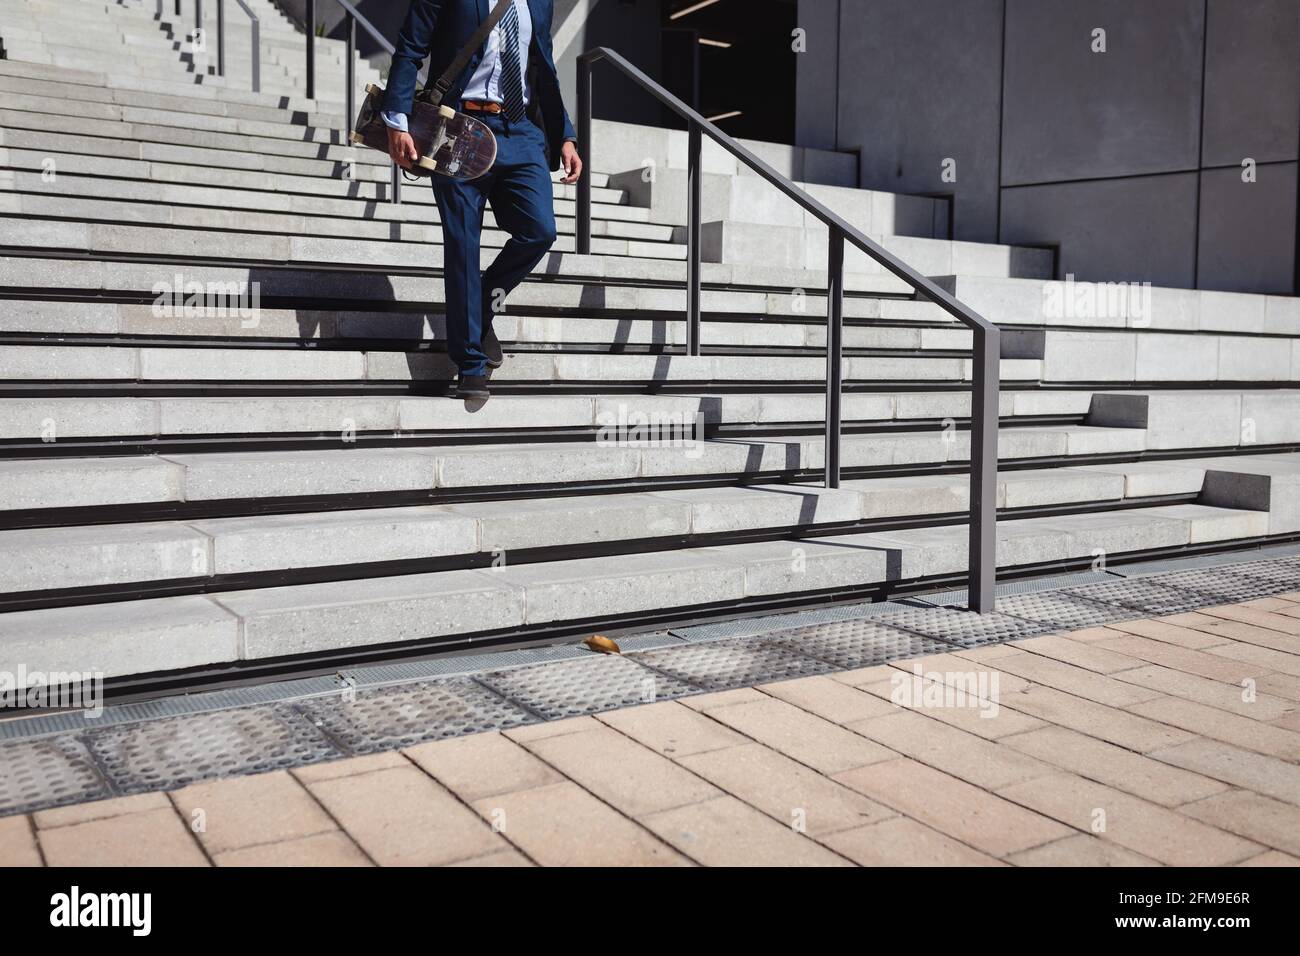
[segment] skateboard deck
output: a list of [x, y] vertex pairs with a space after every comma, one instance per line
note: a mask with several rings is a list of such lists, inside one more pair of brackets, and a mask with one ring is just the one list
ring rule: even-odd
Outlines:
[[[480, 121], [444, 105], [435, 106], [423, 101], [417, 95], [407, 124], [420, 157], [409, 172], [421, 176], [439, 175], [458, 180], [470, 180], [485, 174], [495, 162], [497, 147], [492, 130]], [[353, 143], [367, 146], [388, 154], [388, 128], [380, 116], [384, 89], [371, 83], [366, 89], [367, 95], [360, 109], [351, 139]]]

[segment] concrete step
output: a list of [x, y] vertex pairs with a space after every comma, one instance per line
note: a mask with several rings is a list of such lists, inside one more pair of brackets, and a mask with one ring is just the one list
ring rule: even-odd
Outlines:
[[[76, 69], [57, 68], [44, 64], [9, 59], [0, 61], [0, 76], [71, 85], [81, 88], [73, 98], [89, 90], [119, 89], [182, 96], [195, 100], [220, 100], [225, 102], [276, 107], [289, 111], [311, 112], [321, 109], [321, 101], [277, 95], [270, 92], [254, 93], [248, 90], [227, 88], [214, 78], [183, 77], [179, 78], [141, 76], [115, 71], [99, 72]], [[341, 104], [329, 104], [332, 111], [339, 111]]]
[[1044, 360], [1045, 381], [1181, 382], [1186, 383], [1230, 382], [1260, 382], [1285, 383], [1300, 379], [1300, 325], [1290, 331], [1280, 324], [1275, 331], [1262, 335], [1242, 324], [1225, 331], [1203, 330], [1196, 333], [1149, 331], [1137, 328], [1103, 331], [1044, 330], [1041, 347], [1033, 352]]
[[[55, 19], [28, 19], [6, 26], [3, 35], [7, 48], [12, 45], [16, 52], [73, 51], [76, 55], [90, 58], [116, 53], [141, 72], [188, 60], [210, 63], [215, 70], [217, 38], [214, 20], [206, 41], [195, 33], [192, 24], [178, 30], [164, 26], [149, 32], [110, 26], [93, 30], [75, 21]], [[296, 44], [273, 37], [261, 42], [261, 59], [264, 73], [279, 69], [288, 78], [305, 67], [305, 50], [301, 38]], [[251, 63], [250, 32], [227, 29], [226, 56], [228, 70], [233, 66], [246, 74]], [[320, 47], [317, 52], [317, 69], [342, 70], [346, 63], [342, 47]], [[370, 77], [378, 75], [364, 60], [357, 60], [357, 75]]]
[[1204, 447], [1234, 448], [1239, 446], [1287, 444], [1300, 441], [1300, 390], [1278, 389], [1238, 392], [1221, 389], [1210, 391], [1103, 392], [1095, 395], [1088, 418], [1088, 423], [1099, 426], [1140, 427], [1147, 432], [1149, 449], [1186, 448], [1189, 441]]
[[[179, 315], [152, 306], [120, 303], [0, 298], [0, 331], [54, 335], [106, 334], [128, 336], [246, 340], [290, 339], [297, 341], [396, 340], [414, 344], [445, 341], [445, 319], [441, 312], [375, 312], [360, 304], [357, 309], [279, 309], [262, 306], [254, 315], [195, 313], [180, 326]], [[649, 314], [602, 318], [597, 308], [594, 315], [537, 315], [506, 313], [497, 315], [492, 324], [501, 342], [531, 350], [575, 348], [579, 350], [640, 351], [685, 347], [687, 327], [683, 316]], [[825, 349], [825, 327], [818, 321], [798, 321], [790, 317], [747, 316], [728, 321], [702, 320], [702, 345], [707, 349], [734, 348]], [[853, 320], [842, 330], [845, 348], [918, 352], [970, 349], [970, 333], [963, 328], [878, 325], [875, 320]], [[877, 300], [885, 313], [905, 301]]]
[[[530, 549], [651, 539], [846, 525], [862, 521], [961, 514], [968, 509], [968, 478], [964, 475], [864, 479], [846, 482], [836, 491], [807, 485], [729, 487], [344, 511], [0, 531], [0, 594], [62, 589], [457, 556], [515, 553]], [[1130, 487], [1125, 465], [1012, 471], [999, 476], [998, 507], [1021, 508], [1142, 501], [1129, 488], [1152, 493], [1163, 490], [1152, 481]], [[1198, 490], [1207, 470], [1193, 460], [1165, 465], [1167, 472], [1188, 472], [1175, 494], [1194, 484]], [[1217, 474], [1234, 475], [1231, 458]], [[1291, 462], [1289, 475], [1300, 477], [1300, 463]], [[1268, 511], [1250, 502], [1237, 509]], [[1287, 469], [1283, 461], [1262, 464]], [[1247, 458], [1243, 471], [1257, 466]]]
[[[592, 143], [588, 152], [596, 167], [614, 172], [636, 171], [639, 176], [651, 169], [655, 175], [687, 168], [687, 133], [683, 131], [596, 119], [593, 123]], [[857, 187], [857, 158], [854, 153], [823, 150], [742, 139], [738, 141], [782, 174], [797, 182], [850, 187]], [[754, 177], [759, 175], [706, 136], [702, 144], [701, 165], [702, 173]]]
[[[823, 185], [816, 182], [796, 182], [802, 188], [827, 205], [860, 230], [871, 235], [903, 235], [938, 239], [947, 235], [947, 204], [938, 199], [854, 188], [846, 185]], [[726, 172], [705, 172], [702, 184], [702, 222], [726, 222], [731, 224], [822, 229], [820, 221], [763, 179], [743, 173], [734, 161]], [[640, 161], [622, 172], [618, 158], [609, 158], [607, 168], [618, 170], [617, 185], [633, 194], [635, 203], [652, 209], [656, 220], [682, 226], [687, 222], [687, 169], [656, 167], [648, 175]], [[617, 124], [612, 129], [614, 135], [629, 135]], [[597, 149], [604, 144], [597, 138]], [[597, 125], [597, 134], [605, 131]]]
[[194, 112], [178, 113], [165, 108], [132, 106], [29, 94], [12, 94], [5, 97], [5, 108], [10, 110], [62, 115], [90, 119], [169, 126], [175, 126], [283, 139], [329, 143], [340, 143], [344, 141], [338, 114], [333, 112], [308, 112], [300, 123], [277, 119], [254, 119]]
[[[758, 390], [696, 395], [499, 395], [485, 406], [473, 407], [447, 399], [374, 396], [180, 397], [0, 398], [0, 440], [39, 439], [49, 443], [76, 438], [241, 435], [328, 435], [341, 433], [468, 432], [497, 429], [626, 429], [637, 425], [726, 426], [818, 424], [824, 421], [824, 396], [817, 392], [768, 394]], [[970, 392], [907, 392], [848, 393], [843, 399], [843, 419], [849, 425], [967, 418], [970, 414]], [[1000, 394], [1001, 415], [1032, 414], [1085, 415], [1096, 397], [1086, 392], [1006, 392]]]
[[[444, 353], [385, 351], [195, 347], [0, 345], [0, 381], [141, 381], [192, 382], [317, 381], [360, 382], [450, 381], [456, 370]], [[817, 356], [761, 355], [683, 355], [520, 352], [492, 376], [495, 382], [569, 383], [602, 383], [818, 382], [825, 377], [825, 360]], [[962, 383], [971, 380], [971, 360], [958, 357], [908, 357], [874, 356], [844, 358], [842, 371], [846, 382]], [[1032, 381], [1038, 378], [1039, 364], [1030, 360], [1007, 359], [1002, 362], [1003, 381]]]
[[1153, 331], [1300, 335], [1300, 297], [1166, 288], [1137, 284], [958, 276], [942, 280], [941, 285], [980, 314], [996, 316], [1000, 324], [1048, 327], [1077, 326], [1099, 329], [1133, 329]]
[[[1050, 251], [992, 244], [879, 234], [867, 236], [925, 276], [961, 275], [1033, 278], [1051, 278], [1054, 260]], [[710, 221], [702, 223], [701, 236], [702, 258], [712, 262], [741, 263], [764, 260], [783, 267], [825, 271], [828, 267], [827, 236], [825, 228], [762, 225], [729, 221]], [[850, 245], [846, 248], [845, 269], [854, 272], [878, 272], [881, 268], [873, 258]], [[651, 217], [657, 219], [656, 210], [651, 206]]]
[[[10, 106], [11, 111], [21, 117], [22, 113], [32, 113], [30, 129], [54, 132], [47, 117], [73, 116], [77, 104], [96, 103], [164, 110], [174, 113], [178, 118], [193, 115], [224, 116], [288, 124], [301, 123], [307, 111], [286, 109], [272, 103], [258, 104], [228, 101], [224, 99], [194, 97], [173, 87], [169, 92], [91, 86], [0, 74], [0, 90], [15, 97], [32, 97], [44, 100], [62, 101], [59, 109], [52, 113], [41, 113]], [[322, 112], [312, 103], [313, 111], [319, 120], [335, 120], [331, 125], [341, 125], [346, 121], [341, 111], [337, 113]], [[123, 126], [122, 139], [132, 139], [130, 126]], [[50, 148], [52, 138], [34, 148]], [[30, 104], [26, 101], [18, 101], [20, 106]]]
[[[56, 39], [65, 38], [78, 28], [92, 39], [104, 34], [121, 33], [152, 41], [155, 46], [167, 38], [190, 39], [198, 22], [191, 10], [178, 17], [168, 2], [160, 19], [154, 8], [144, 11], [123, 11], [116, 6], [84, 8], [80, 6], [31, 4], [15, 7], [11, 4], [1, 8], [14, 23], [33, 23], [48, 28]], [[261, 41], [265, 55], [293, 52], [301, 54], [306, 39], [292, 28], [286, 29], [273, 16], [261, 22]], [[227, 17], [225, 26], [228, 44], [246, 44], [251, 35], [250, 22], [240, 10], [234, 18]], [[341, 58], [345, 53], [345, 43], [341, 40], [317, 37], [318, 55], [323, 58]], [[204, 10], [202, 25], [208, 34], [206, 46], [213, 49], [216, 43], [217, 21], [216, 3], [210, 3]]]
[[[214, 501], [262, 498], [432, 492], [437, 489], [468, 489], [571, 485], [702, 476], [732, 480], [819, 470], [823, 465], [823, 443], [819, 436], [714, 439], [680, 438], [647, 441], [644, 432], [611, 430], [600, 441], [469, 445], [413, 445], [391, 448], [362, 447], [305, 451], [166, 454], [158, 457], [22, 459], [0, 460], [0, 511], [86, 507], [141, 502]], [[916, 467], [963, 463], [969, 459], [969, 433], [948, 431], [899, 432], [845, 435], [842, 441], [842, 463], [845, 468]], [[1107, 429], [1084, 426], [1002, 428], [999, 439], [999, 460], [1065, 459], [1099, 454], [1133, 456], [1143, 450], [1144, 435], [1141, 429]], [[134, 468], [128, 482], [120, 474]]]
[[[38, 216], [46, 212], [53, 218], [75, 218], [198, 225], [200, 216], [214, 212], [240, 215], [239, 224], [252, 228], [262, 221], [255, 213], [297, 217], [300, 230], [318, 233], [347, 229], [347, 234], [373, 227], [389, 230], [386, 236], [406, 224], [441, 227], [437, 207], [426, 203], [378, 204], [350, 199], [338, 199], [106, 178], [63, 176], [56, 196], [38, 172], [10, 171], [12, 192], [2, 202], [7, 211]], [[605, 203], [593, 203], [592, 237], [625, 239], [669, 244], [672, 234], [670, 227], [600, 217], [605, 209]], [[560, 234], [573, 234], [574, 219], [562, 216], [555, 220]], [[488, 209], [483, 223], [490, 228], [496, 225], [496, 216]], [[567, 187], [553, 183], [555, 197], [562, 198]], [[439, 227], [433, 241], [441, 240]]]
[[[459, 570], [115, 603], [12, 612], [3, 616], [0, 664], [23, 662], [30, 671], [100, 670], [108, 677], [230, 662], [504, 631], [524, 627], [648, 612], [660, 613], [749, 598], [836, 592], [896, 579], [960, 572], [966, 560], [966, 528], [960, 525], [907, 532], [870, 533], [515, 565], [482, 570]], [[1093, 556], [1102, 541], [1111, 543], [1110, 555], [1217, 535], [1221, 541], [1250, 535], [1261, 526], [1260, 513], [1193, 505], [1001, 522], [998, 529], [998, 561], [1004, 567]]]
[[[399, 270], [299, 268], [248, 265], [166, 264], [124, 261], [87, 255], [76, 259], [0, 255], [0, 289], [56, 291], [62, 295], [85, 296], [96, 290], [158, 302], [164, 315], [183, 319], [184, 309], [168, 310], [170, 290], [202, 288], [211, 296], [250, 296], [256, 288], [262, 299], [279, 298], [361, 303], [367, 311], [382, 302], [443, 303], [442, 278]], [[535, 271], [539, 278], [526, 280], [509, 297], [506, 310], [523, 314], [538, 308], [569, 310], [606, 310], [612, 315], [655, 313], [685, 314], [686, 298], [684, 288], [654, 285], [605, 284], [599, 276], [566, 276], [562, 268], [602, 270], [611, 278], [619, 278], [623, 259], [603, 256], [566, 258], [554, 265], [555, 253]], [[826, 297], [815, 285], [799, 286], [804, 275], [783, 274], [770, 269], [704, 263], [701, 281], [726, 288], [704, 288], [700, 299], [704, 313], [752, 316], [793, 316], [803, 321], [826, 316]], [[852, 294], [844, 299], [844, 316], [849, 319], [876, 319], [886, 307], [869, 293], [900, 293], [899, 283], [889, 285], [872, 276], [849, 275], [845, 286]], [[931, 319], [937, 312], [929, 303], [890, 301], [889, 311]], [[256, 313], [239, 311], [238, 318], [256, 326]], [[217, 309], [206, 309], [200, 314], [210, 320], [226, 315]], [[771, 291], [770, 282], [788, 283], [785, 291]], [[682, 267], [661, 261], [656, 268]]]
[[[272, 264], [357, 266], [429, 269], [443, 266], [443, 248], [426, 227], [412, 225], [403, 228], [416, 233], [414, 241], [286, 234], [274, 230], [267, 232], [218, 230], [212, 225], [185, 228], [54, 219], [0, 217], [0, 231], [10, 247], [106, 254], [127, 254], [162, 257], [187, 256], [210, 260], [230, 259]], [[601, 237], [602, 254], [578, 255], [570, 251], [551, 251], [537, 271], [551, 275], [618, 276], [629, 280], [684, 281], [686, 263], [669, 258], [682, 255], [680, 248], [667, 244]], [[490, 264], [509, 236], [495, 230], [484, 230], [482, 267]], [[869, 291], [896, 291], [901, 282], [868, 275], [865, 281], [876, 286]], [[202, 221], [221, 218], [215, 211], [203, 211]], [[568, 238], [560, 249], [573, 243]]]
[[[212, 152], [212, 165], [222, 165], [221, 160], [228, 156], [238, 163], [238, 154], [255, 154], [265, 158], [253, 168], [265, 168], [265, 160], [307, 159], [389, 169], [390, 163], [383, 153], [342, 143], [318, 143], [248, 135], [214, 130], [201, 130], [179, 125], [155, 125], [85, 118], [58, 113], [5, 109], [4, 114], [9, 146], [87, 155], [139, 156], [139, 150], [132, 151], [129, 147], [138, 144], [159, 144], [201, 148]], [[272, 117], [279, 107], [211, 100], [211, 110], [193, 115], [213, 115], [216, 110], [245, 110]], [[0, 86], [41, 86], [41, 82], [0, 75]], [[102, 97], [115, 96], [119, 91], [99, 90]], [[124, 91], [123, 98], [140, 95], [133, 91]], [[603, 188], [608, 179], [603, 175], [597, 188]]]
[[[56, 220], [86, 223], [150, 225], [226, 232], [233, 236], [265, 234], [276, 236], [312, 237], [443, 245], [443, 231], [436, 210], [426, 217], [434, 222], [380, 220], [374, 221], [357, 217], [368, 211], [365, 203], [353, 203], [353, 217], [305, 215], [262, 212], [216, 205], [178, 206], [168, 202], [124, 201], [35, 193], [9, 193], [0, 198], [0, 210], [38, 220]], [[685, 261], [686, 246], [654, 239], [624, 237], [620, 234], [637, 231], [640, 224], [603, 220], [593, 229], [592, 254]], [[496, 216], [485, 216], [480, 245], [498, 250], [509, 240], [509, 234], [496, 228]], [[558, 252], [574, 252], [573, 219], [556, 219], [557, 233], [562, 223], [565, 229], [551, 248]], [[96, 179], [95, 187], [102, 190], [110, 184]], [[136, 183], [144, 192], [149, 185]]]
[[[0, 119], [17, 116], [36, 118], [10, 124], [3, 139], [14, 148], [31, 151], [37, 139], [23, 125], [76, 128], [78, 135], [69, 135], [60, 129], [53, 153], [56, 171], [72, 181], [59, 191], [67, 194], [115, 196], [111, 189], [124, 191], [116, 198], [132, 198], [142, 184], [165, 189], [168, 184], [129, 175], [150, 169], [119, 167], [127, 176], [98, 176], [89, 182], [77, 172], [88, 169], [85, 159], [100, 150], [119, 159], [139, 158], [157, 146], [207, 151], [204, 162], [218, 164], [208, 169], [222, 169], [226, 146], [247, 146], [234, 154], [248, 153], [242, 162], [249, 168], [294, 166], [299, 161], [333, 164], [334, 173], [320, 178], [347, 182], [323, 188], [339, 198], [311, 197], [267, 191], [264, 183], [246, 182], [228, 186], [207, 186], [191, 172], [180, 180], [191, 187], [176, 197], [175, 202], [209, 204], [203, 197], [216, 195], [238, 208], [289, 208], [290, 202], [301, 211], [321, 210], [323, 214], [371, 216], [383, 218], [429, 217], [435, 208], [431, 192], [423, 188], [405, 191], [402, 205], [365, 203], [360, 200], [387, 199], [387, 188], [376, 189], [377, 183], [388, 184], [387, 177], [352, 176], [353, 165], [390, 169], [369, 159], [379, 153], [350, 146], [303, 143], [293, 146], [281, 140], [269, 155], [257, 145], [258, 137], [238, 137], [200, 131], [65, 118], [0, 110]], [[18, 156], [6, 172], [13, 189], [49, 193], [48, 182], [36, 189], [29, 156]], [[607, 190], [598, 184], [607, 181], [605, 174], [593, 173], [593, 213], [599, 223], [606, 205], [626, 206], [626, 196], [617, 190]], [[559, 172], [551, 174], [555, 199], [574, 200], [574, 187], [558, 182]], [[676, 234], [671, 226], [644, 225], [657, 238], [670, 241]], [[622, 221], [634, 216], [645, 221], [648, 213], [619, 210], [616, 214]], [[131, 139], [116, 145], [108, 138], [122, 135], [121, 130], [129, 128]], [[322, 169], [318, 166], [301, 176], [294, 177], [295, 186]], [[67, 168], [70, 154], [73, 169]], [[215, 137], [226, 141], [214, 144]]]
[[[0, 174], [6, 170], [35, 172], [49, 170], [51, 161], [57, 177], [109, 177], [119, 180], [189, 185], [197, 187], [252, 191], [241, 206], [269, 192], [352, 201], [354, 210], [363, 209], [363, 201], [391, 202], [389, 177], [379, 166], [356, 167], [356, 179], [345, 178], [345, 162], [333, 160], [338, 176], [318, 175], [318, 169], [307, 175], [165, 161], [157, 156], [198, 147], [164, 147], [157, 144], [141, 143], [140, 153], [154, 158], [141, 159], [74, 153], [58, 153], [18, 148], [0, 147]], [[648, 210], [622, 204], [622, 195], [613, 192], [602, 194], [618, 203], [593, 203], [593, 215], [602, 219], [648, 223]], [[403, 191], [403, 203], [412, 202], [432, 207], [432, 190], [421, 184], [410, 184]], [[572, 197], [555, 200], [555, 215], [572, 218], [576, 212]], [[197, 158], [208, 164], [219, 158], [205, 152]], [[272, 160], [259, 157], [248, 162], [267, 162], [279, 166]], [[284, 165], [307, 162], [295, 157]], [[560, 196], [571, 195], [561, 185]]]
[[[441, 245], [339, 238], [227, 232], [118, 224], [0, 217], [0, 231], [14, 248], [108, 256], [128, 255], [232, 261], [236, 269], [261, 273], [266, 266], [363, 268], [369, 271], [441, 268], [443, 251]], [[617, 256], [550, 251], [533, 272], [545, 276], [684, 284], [686, 263], [636, 255]], [[818, 276], [798, 270], [779, 270], [705, 263], [700, 275], [704, 283], [768, 286], [778, 282], [790, 291], [771, 293], [785, 309], [815, 314], [813, 296], [804, 291], [818, 289]], [[852, 292], [908, 294], [911, 288], [891, 275], [852, 274], [845, 287]], [[83, 275], [73, 288], [95, 279], [96, 269], [83, 265]], [[767, 292], [759, 293], [761, 302], [744, 306], [745, 311], [765, 310]], [[267, 277], [258, 274], [244, 280], [262, 283], [262, 295], [269, 295]], [[651, 251], [635, 241], [627, 240], [628, 253]], [[150, 290], [162, 279], [156, 266], [151, 266], [154, 277], [145, 287]], [[484, 268], [496, 257], [491, 249], [483, 249]], [[684, 296], [684, 288], [654, 290]], [[129, 268], [114, 268], [116, 278], [127, 276]], [[386, 300], [393, 298], [372, 287], [372, 295]], [[617, 297], [613, 289], [606, 289], [606, 303]], [[196, 268], [185, 269], [187, 281], [195, 277]], [[22, 281], [0, 285], [25, 285]]]

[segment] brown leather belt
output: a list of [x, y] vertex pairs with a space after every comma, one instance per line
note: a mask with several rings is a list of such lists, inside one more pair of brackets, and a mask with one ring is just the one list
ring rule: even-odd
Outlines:
[[496, 114], [501, 113], [504, 109], [503, 105], [497, 102], [466, 100], [462, 102], [463, 110], [470, 111], [483, 112], [491, 114]]

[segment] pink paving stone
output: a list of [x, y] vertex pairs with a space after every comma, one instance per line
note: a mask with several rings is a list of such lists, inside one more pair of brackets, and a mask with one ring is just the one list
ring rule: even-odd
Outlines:
[[835, 779], [870, 797], [959, 841], [993, 856], [1000, 857], [1066, 836], [1071, 830], [1054, 821], [965, 782], [907, 758], [900, 758], [834, 775]]
[[258, 844], [281, 843], [314, 834], [336, 829], [336, 825], [301, 783], [286, 771], [277, 772], [198, 783], [173, 792], [171, 797], [183, 818], [191, 822], [198, 838], [211, 855]]
[[542, 866], [688, 866], [691, 862], [650, 832], [571, 782], [567, 782], [489, 797], [475, 802], [474, 808], [513, 844]]
[[37, 845], [31, 820], [23, 814], [0, 819], [0, 867], [23, 867], [43, 865]]
[[715, 799], [654, 814], [644, 818], [643, 823], [670, 844], [700, 863], [712, 866], [849, 866], [846, 860], [788, 826], [778, 822], [731, 796], [722, 796]]
[[166, 794], [161, 791], [37, 811], [32, 815], [37, 828], [47, 829], [148, 810], [169, 809], [171, 805]]
[[47, 863], [51, 866], [123, 867], [146, 866], [207, 866], [208, 862], [193, 834], [173, 809], [169, 807], [87, 821], [83, 823], [39, 831], [38, 838]]
[[218, 854], [213, 859], [218, 866], [229, 867], [241, 866], [262, 867], [308, 867], [371, 866], [371, 862], [352, 840], [340, 831], [335, 830], [286, 841], [247, 847]]
[[821, 842], [862, 866], [1003, 866], [1003, 862], [906, 817], [898, 816], [881, 822], [831, 834], [821, 838]]

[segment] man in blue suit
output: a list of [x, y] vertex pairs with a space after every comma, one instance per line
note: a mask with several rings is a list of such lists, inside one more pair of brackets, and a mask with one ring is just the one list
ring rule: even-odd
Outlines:
[[[495, 134], [499, 152], [490, 172], [475, 180], [457, 181], [434, 175], [433, 187], [444, 234], [444, 275], [448, 352], [459, 368], [457, 397], [487, 399], [487, 369], [501, 366], [504, 356], [490, 321], [508, 293], [537, 265], [556, 239], [550, 170], [564, 168], [564, 184], [577, 182], [583, 167], [574, 145], [576, 135], [563, 104], [552, 51], [553, 0], [513, 0], [484, 43], [446, 92], [442, 102], [483, 121]], [[407, 128], [419, 70], [426, 57], [430, 58], [429, 85], [442, 75], [487, 16], [497, 0], [412, 0], [395, 52], [381, 113], [389, 128], [389, 151], [394, 161], [407, 169], [419, 156]], [[490, 201], [498, 226], [512, 235], [493, 263], [480, 274], [480, 237], [485, 204]]]

